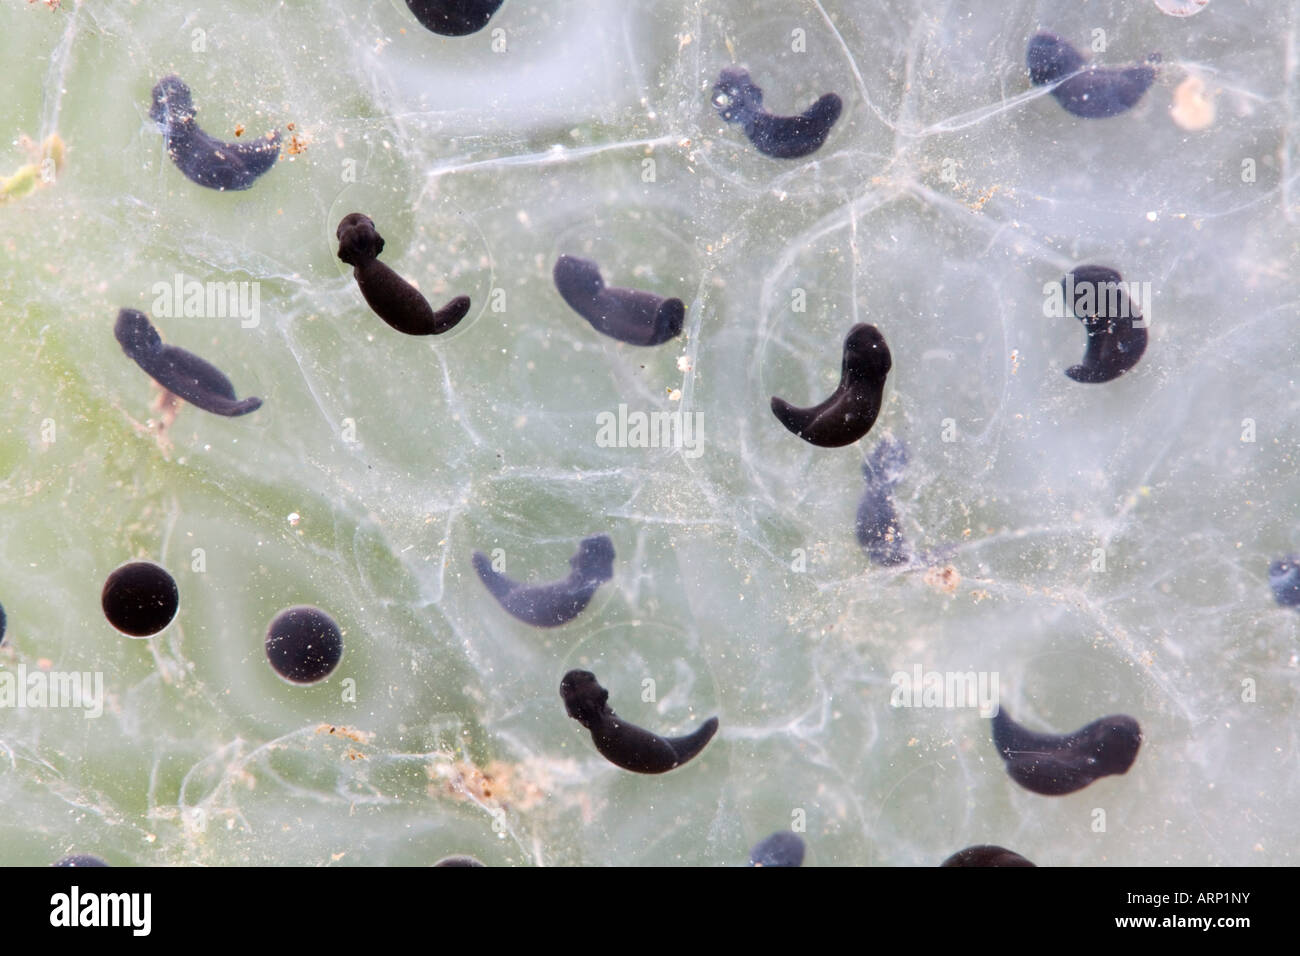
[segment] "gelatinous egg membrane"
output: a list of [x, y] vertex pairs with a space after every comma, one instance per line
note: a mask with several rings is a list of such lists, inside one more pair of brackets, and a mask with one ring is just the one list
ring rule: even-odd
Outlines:
[[[1272, 601], [1268, 562], [1299, 549], [1295, 352], [1298, 77], [1285, 66], [1300, 4], [1214, 4], [1198, 17], [1167, 17], [1153, 2], [1086, 11], [1069, 1], [937, 6], [912, 0], [754, 5], [743, 1], [530, 4], [507, 0], [479, 34], [446, 40], [421, 29], [404, 5], [327, 2], [308, 19], [245, 0], [191, 11], [143, 5], [5, 4], [0, 29], [17, 67], [0, 109], [6, 173], [29, 161], [16, 139], [61, 134], [68, 159], [57, 180], [6, 204], [0, 455], [0, 594], [9, 620], [0, 665], [104, 674], [104, 710], [14, 708], [0, 715], [0, 849], [8, 862], [44, 864], [76, 851], [122, 864], [423, 864], [460, 854], [491, 864], [741, 864], [759, 840], [801, 823], [807, 864], [937, 864], [965, 846], [1004, 845], [1038, 864], [1296, 864], [1297, 614]], [[1132, 769], [1062, 798], [1027, 793], [1008, 778], [977, 708], [890, 705], [913, 670], [991, 675], [1015, 720], [1044, 733], [1067, 733], [1109, 713], [1139, 720], [1144, 744]], [[1149, 347], [1136, 368], [1110, 383], [1082, 386], [1063, 374], [1082, 354], [1079, 320], [1049, 313], [1046, 288], [1090, 261], [1150, 286]], [[111, 339], [119, 308], [136, 307], [266, 405], [232, 420], [184, 407], [162, 442], [150, 431], [152, 386]], [[183, 64], [207, 133], [225, 140], [280, 129], [286, 155], [246, 193], [197, 188], [175, 170], [147, 113], [152, 84]], [[856, 447], [819, 449], [788, 433], [767, 409], [772, 394], [817, 401], [836, 386], [842, 337], [858, 321], [879, 326], [894, 356], [878, 424]], [[717, 713], [719, 736], [692, 763], [654, 780], [609, 766], [555, 694], [570, 669], [596, 672], [623, 718], [674, 735]], [[435, 302], [469, 294], [472, 312], [449, 334], [421, 341], [393, 331], [367, 309], [332, 236], [340, 217], [360, 209], [383, 224], [387, 262]], [[1024, 47], [1039, 29], [1070, 38], [1093, 60], [1120, 66], [1162, 53], [1159, 79], [1131, 111], [1099, 121], [1072, 117], [1026, 75]], [[496, 608], [469, 562], [477, 549], [534, 583], [561, 578], [578, 539], [597, 533], [613, 539], [616, 572], [578, 619], [559, 629], [531, 629]], [[555, 293], [550, 268], [563, 253], [597, 261], [609, 281], [685, 302], [683, 334], [651, 349], [598, 334]], [[795, 115], [828, 91], [843, 98], [843, 112], [819, 151], [799, 161], [763, 157], [709, 102], [710, 86], [729, 63], [750, 69], [772, 114]], [[854, 538], [864, 457], [886, 431], [907, 442], [909, 466], [893, 491], [904, 540], [934, 566], [874, 566]], [[158, 638], [127, 641], [104, 622], [98, 596], [107, 573], [132, 558], [159, 562], [177, 578], [182, 612]], [[292, 605], [319, 606], [338, 623], [347, 653], [326, 681], [295, 687], [276, 677], [262, 648], [268, 622]], [[598, 416], [681, 412], [692, 443], [663, 449], [598, 440]], [[192, 314], [158, 299], [181, 278], [258, 291], [246, 314]], [[1170, 120], [1171, 89], [1193, 71], [1216, 103], [1212, 125], [1192, 133]]]

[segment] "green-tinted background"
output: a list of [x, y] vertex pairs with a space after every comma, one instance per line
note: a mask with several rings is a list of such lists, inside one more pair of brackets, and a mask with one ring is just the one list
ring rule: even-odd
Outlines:
[[[75, 849], [123, 864], [420, 864], [464, 852], [493, 864], [737, 864], [759, 837], [805, 819], [810, 864], [934, 864], [968, 843], [999, 842], [1042, 864], [1296, 863], [1298, 616], [1271, 602], [1267, 561], [1300, 545], [1297, 471], [1298, 3], [1215, 0], [1194, 18], [1167, 17], [1150, 1], [993, 3], [508, 0], [483, 33], [447, 40], [423, 30], [400, 2], [4, 3], [0, 10], [6, 174], [28, 161], [17, 139], [62, 135], [68, 162], [56, 181], [0, 208], [0, 597], [10, 616], [0, 665], [103, 672], [109, 700], [99, 720], [56, 709], [0, 711], [0, 863], [45, 864]], [[906, 537], [962, 578], [951, 594], [909, 571], [871, 569], [852, 536], [863, 448], [817, 450], [784, 431], [766, 408], [771, 394], [810, 404], [834, 387], [842, 337], [854, 320], [877, 323], [895, 355], [879, 425], [909, 443], [912, 465], [898, 492]], [[1016, 789], [973, 710], [890, 708], [890, 674], [915, 667], [997, 672], [1008, 711], [1031, 727], [1065, 731], [1112, 711], [1137, 716], [1146, 738], [1134, 769], [1062, 799]], [[118, 308], [152, 309], [154, 286], [179, 274], [204, 282], [256, 282], [262, 311], [251, 329], [230, 317], [153, 316], [166, 341], [200, 352], [266, 405], [243, 419], [183, 409], [164, 448], [147, 430], [152, 387], [111, 336]], [[1154, 289], [1150, 350], [1135, 372], [1105, 386], [1080, 386], [1061, 374], [1083, 351], [1078, 322], [1043, 317], [1043, 287], [1080, 262], [1104, 262]], [[191, 85], [201, 125], [223, 139], [294, 126], [307, 145], [244, 193], [220, 194], [191, 184], [169, 163], [148, 114], [150, 87], [171, 71]], [[723, 729], [697, 761], [662, 778], [625, 774], [604, 762], [558, 700], [559, 677], [576, 665], [594, 670], [627, 720], [676, 733], [717, 712]], [[578, 621], [552, 632], [519, 625], [491, 603], [468, 563], [472, 550], [500, 548], [514, 577], [558, 578], [581, 536], [605, 532], [615, 541], [617, 574]], [[1113, 64], [1163, 54], [1159, 82], [1129, 115], [1077, 120], [1026, 81], [1023, 49], [1038, 28], [1053, 29]], [[336, 221], [352, 210], [371, 214], [388, 243], [384, 258], [436, 300], [470, 294], [471, 318], [434, 341], [399, 336], [368, 311], [332, 243]], [[549, 267], [563, 251], [598, 259], [609, 281], [682, 297], [689, 305], [683, 337], [641, 350], [599, 336], [554, 293]], [[834, 89], [845, 111], [822, 150], [805, 161], [768, 160], [716, 117], [708, 93], [721, 66], [747, 64], [773, 112], [793, 113]], [[291, 688], [266, 665], [261, 638], [275, 612], [297, 602], [325, 607], [345, 630], [344, 662], [325, 684]], [[150, 642], [117, 636], [97, 605], [104, 576], [137, 556], [175, 573], [183, 604], [175, 624]], [[619, 406], [703, 414], [704, 454], [596, 445], [596, 416]], [[1169, 116], [1175, 88], [1191, 71], [1204, 80], [1218, 111], [1207, 130], [1184, 131]], [[456, 789], [471, 763], [494, 780]]]

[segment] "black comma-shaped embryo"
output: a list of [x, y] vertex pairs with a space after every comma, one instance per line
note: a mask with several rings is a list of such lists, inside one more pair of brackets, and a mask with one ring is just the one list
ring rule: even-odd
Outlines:
[[1062, 280], [1066, 304], [1083, 323], [1087, 332], [1087, 345], [1081, 363], [1066, 370], [1066, 376], [1080, 383], [1104, 383], [1112, 380], [1134, 367], [1144, 354], [1148, 339], [1145, 321], [1130, 297], [1118, 271], [1104, 266], [1086, 265], [1075, 269]]
[[875, 564], [888, 567], [906, 563], [910, 558], [901, 530], [900, 524], [892, 499], [893, 491], [907, 465], [907, 451], [902, 442], [890, 436], [885, 436], [864, 462], [862, 469], [866, 487], [858, 508], [855, 529], [858, 542]]
[[805, 854], [805, 845], [803, 839], [791, 831], [778, 831], [753, 846], [749, 852], [750, 867], [801, 867]]
[[570, 670], [563, 679], [559, 690], [568, 714], [590, 731], [597, 750], [612, 763], [626, 770], [648, 774], [664, 773], [686, 763], [701, 752], [718, 730], [717, 717], [708, 718], [693, 734], [676, 738], [665, 738], [626, 722], [617, 716], [608, 705], [608, 692], [598, 683], [594, 673], [582, 670]]
[[857, 441], [869, 432], [879, 414], [886, 377], [892, 366], [891, 354], [883, 336], [875, 326], [863, 323], [854, 326], [845, 339], [840, 383], [833, 393], [819, 405], [805, 408], [797, 407], [774, 395], [771, 400], [772, 411], [787, 429], [810, 443], [823, 447], [840, 447]]
[[557, 260], [553, 270], [554, 283], [566, 303], [590, 323], [595, 330], [616, 339], [633, 345], [652, 346], [664, 343], [679, 335], [683, 326], [685, 310], [682, 299], [666, 298], [644, 291], [606, 286], [597, 264], [593, 261], [563, 254]]
[[[1271, 562], [1269, 568], [1269, 582], [1277, 604], [1288, 607], [1300, 608], [1300, 558], [1290, 555]], [[3, 632], [3, 618], [0, 612], [0, 636]]]
[[503, 0], [406, 0], [406, 5], [425, 28], [440, 35], [456, 37], [470, 35], [482, 29], [501, 6]]
[[992, 868], [1021, 867], [1036, 867], [1036, 865], [1017, 853], [996, 845], [975, 845], [956, 852], [939, 865], [943, 867], [988, 867]]
[[[1067, 41], [1049, 32], [1040, 32], [1029, 41], [1026, 58], [1031, 81], [1036, 86], [1057, 83], [1051, 92], [1063, 108], [1080, 118], [1106, 118], [1124, 113], [1137, 103], [1155, 80], [1155, 69], [1150, 65], [1113, 68], [1087, 65], [1083, 56]], [[1153, 55], [1150, 62], [1158, 62], [1159, 56]]]
[[1034, 733], [1013, 722], [1002, 708], [992, 720], [993, 741], [1012, 779], [1026, 789], [1042, 795], [1065, 795], [1082, 789], [1101, 777], [1126, 773], [1135, 761], [1142, 739], [1138, 722], [1127, 715], [1113, 715], [1101, 718], [1072, 733], [1060, 735]]
[[168, 155], [185, 176], [199, 185], [222, 191], [246, 190], [278, 161], [280, 150], [279, 131], [273, 131], [265, 137], [247, 142], [228, 142], [215, 139], [199, 127], [189, 88], [178, 76], [168, 75], [153, 87], [150, 115], [162, 133]]
[[339, 243], [338, 258], [354, 267], [353, 274], [367, 303], [376, 314], [395, 330], [414, 336], [443, 334], [456, 326], [468, 312], [472, 301], [466, 296], [456, 296], [436, 313], [420, 291], [376, 257], [384, 250], [384, 240], [378, 233], [372, 218], [360, 213], [351, 213], [341, 220], [335, 233]]
[[570, 558], [571, 572], [567, 578], [544, 585], [529, 586], [515, 581], [493, 568], [491, 560], [481, 552], [475, 552], [471, 560], [481, 580], [503, 609], [520, 621], [538, 627], [556, 627], [571, 621], [584, 610], [601, 584], [612, 579], [614, 551], [611, 539], [603, 534], [582, 539], [577, 552]]
[[232, 383], [220, 370], [198, 356], [179, 347], [164, 344], [147, 316], [137, 310], [122, 308], [115, 323], [115, 335], [125, 354], [132, 359], [161, 386], [174, 395], [205, 411], [228, 417], [245, 415], [261, 407], [263, 401], [256, 396], [238, 400]]
[[729, 123], [739, 123], [752, 144], [761, 152], [773, 158], [798, 158], [811, 154], [821, 147], [842, 110], [842, 100], [834, 93], [825, 94], [803, 113], [796, 116], [776, 116], [763, 109], [763, 90], [753, 83], [748, 72], [743, 68], [729, 67], [723, 69], [713, 89], [713, 102], [723, 120]]

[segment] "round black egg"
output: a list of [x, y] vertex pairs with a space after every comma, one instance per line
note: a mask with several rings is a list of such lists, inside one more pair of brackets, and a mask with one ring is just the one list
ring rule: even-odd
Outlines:
[[275, 671], [285, 680], [299, 684], [311, 684], [324, 679], [332, 672], [341, 659], [343, 648], [342, 636], [337, 624], [320, 609], [308, 605], [288, 608], [277, 615], [268, 628], [265, 644], [268, 660]]
[[150, 562], [132, 562], [119, 567], [108, 576], [102, 592], [101, 602], [106, 617], [111, 625], [121, 632], [132, 637], [151, 637], [168, 626], [176, 615], [179, 605], [179, 592], [174, 578], [163, 568]]

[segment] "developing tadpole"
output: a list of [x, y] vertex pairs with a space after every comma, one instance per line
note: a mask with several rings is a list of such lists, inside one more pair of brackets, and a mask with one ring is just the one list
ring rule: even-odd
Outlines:
[[1086, 349], [1081, 362], [1067, 369], [1065, 375], [1080, 383], [1103, 383], [1113, 380], [1134, 367], [1144, 354], [1148, 339], [1143, 317], [1126, 289], [1120, 273], [1110, 267], [1084, 264], [1062, 278], [1064, 301], [1084, 325], [1087, 332]]
[[1285, 607], [1300, 608], [1300, 559], [1292, 555], [1271, 561], [1268, 572], [1269, 582], [1277, 603]]
[[842, 101], [836, 93], [826, 93], [801, 114], [794, 116], [780, 116], [769, 113], [763, 107], [763, 94], [744, 68], [728, 67], [723, 70], [713, 89], [713, 102], [724, 122], [739, 124], [753, 145], [761, 152], [774, 158], [798, 158], [811, 154], [822, 146], [842, 111]]
[[647, 291], [606, 286], [596, 262], [562, 254], [553, 268], [554, 283], [566, 303], [601, 333], [629, 344], [647, 346], [662, 344], [681, 334], [685, 312], [684, 302], [677, 298], [666, 298]]
[[434, 311], [426, 298], [409, 282], [376, 257], [384, 250], [385, 243], [370, 217], [360, 213], [351, 213], [341, 220], [335, 232], [339, 242], [338, 259], [353, 266], [353, 275], [369, 307], [392, 328], [409, 335], [417, 336], [442, 334], [454, 328], [468, 313], [472, 301], [466, 296], [453, 297], [441, 310]]
[[805, 844], [802, 838], [787, 829], [772, 834], [752, 847], [749, 856], [749, 866], [754, 867], [801, 867], [805, 854]]
[[1103, 776], [1126, 773], [1135, 761], [1142, 739], [1141, 730], [1136, 720], [1126, 715], [1113, 715], [1101, 718], [1072, 733], [1056, 735], [1033, 732], [1014, 722], [1003, 708], [992, 718], [993, 741], [1012, 779], [1027, 790], [1044, 795], [1065, 795], [1084, 788]]
[[906, 563], [912, 558], [902, 535], [901, 524], [893, 504], [893, 490], [906, 469], [908, 458], [904, 443], [887, 434], [864, 461], [862, 469], [866, 487], [858, 508], [855, 529], [857, 540], [874, 564], [889, 567]]
[[168, 75], [153, 87], [150, 115], [162, 133], [168, 155], [184, 175], [199, 185], [222, 191], [248, 190], [257, 179], [275, 165], [280, 153], [280, 135], [275, 130], [261, 138], [246, 142], [225, 142], [212, 137], [199, 126], [189, 87], [178, 76]]
[[570, 559], [571, 572], [566, 578], [546, 584], [532, 586], [515, 581], [493, 568], [490, 559], [480, 551], [472, 555], [472, 563], [484, 585], [504, 610], [520, 621], [538, 627], [557, 627], [574, 619], [586, 608], [597, 589], [613, 577], [614, 548], [611, 539], [605, 535], [595, 535], [582, 540], [577, 551]]
[[608, 760], [623, 769], [646, 774], [664, 773], [690, 761], [703, 750], [717, 731], [718, 719], [712, 716], [690, 735], [674, 738], [666, 738], [629, 723], [618, 716], [608, 705], [608, 691], [601, 686], [592, 672], [572, 669], [562, 680], [560, 693], [569, 716], [577, 720], [590, 732], [597, 750]]
[[[1026, 59], [1031, 81], [1035, 86], [1056, 84], [1051, 93], [1065, 110], [1082, 118], [1103, 118], [1117, 116], [1132, 108], [1142, 97], [1154, 81], [1156, 73], [1153, 64], [1113, 68], [1089, 64], [1078, 50], [1066, 40], [1050, 32], [1040, 32], [1031, 39], [1028, 45]], [[1153, 53], [1147, 64], [1159, 63], [1160, 56]]]
[[262, 400], [256, 396], [239, 400], [230, 379], [212, 364], [185, 349], [163, 343], [157, 331], [143, 312], [129, 308], [122, 308], [115, 323], [115, 336], [126, 355], [168, 392], [203, 410], [226, 417], [238, 417], [261, 408]]
[[840, 447], [857, 441], [869, 432], [879, 415], [886, 377], [892, 366], [891, 354], [883, 336], [875, 326], [863, 323], [854, 326], [847, 335], [843, 348], [841, 380], [834, 392], [820, 404], [809, 407], [796, 407], [776, 395], [771, 398], [771, 410], [787, 429], [812, 444], [824, 447]]

